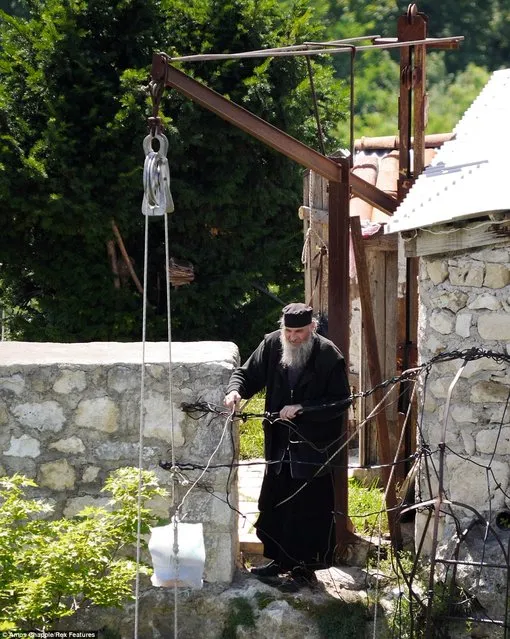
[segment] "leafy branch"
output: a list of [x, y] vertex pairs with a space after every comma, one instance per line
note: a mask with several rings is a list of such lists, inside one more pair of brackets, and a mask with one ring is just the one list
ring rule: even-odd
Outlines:
[[[107, 478], [103, 491], [112, 494], [107, 508], [91, 506], [85, 507], [75, 518], [52, 520], [40, 518], [51, 513], [52, 507], [41, 500], [26, 498], [26, 490], [37, 486], [32, 480], [20, 475], [0, 478], [0, 630], [47, 629], [59, 619], [73, 615], [78, 609], [91, 606], [120, 606], [127, 600], [133, 598], [132, 583], [136, 576], [136, 563], [129, 558], [129, 549], [137, 538], [138, 504], [138, 490], [140, 477], [140, 513], [142, 534], [156, 521], [147, 506], [148, 501], [157, 496], [165, 496], [167, 491], [159, 487], [154, 473], [133, 468], [122, 468], [115, 471]], [[147, 573], [150, 568], [141, 565], [140, 571]]]

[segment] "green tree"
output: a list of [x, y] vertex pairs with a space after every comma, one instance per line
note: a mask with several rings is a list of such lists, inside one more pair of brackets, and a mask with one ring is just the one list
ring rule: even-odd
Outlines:
[[489, 69], [494, 70], [508, 64], [510, 50], [509, 27], [510, 9], [506, 0], [487, 0], [482, 3], [477, 0], [443, 0], [439, 2], [432, 0], [420, 0], [419, 9], [429, 17], [428, 29], [430, 35], [437, 37], [452, 35], [461, 35], [465, 37], [457, 52], [446, 55], [445, 60], [446, 69], [450, 73], [465, 70], [469, 63]]
[[8, 13], [14, 15], [24, 15], [25, 13], [22, 4], [19, 0], [0, 0], [0, 10]]
[[[43, 517], [51, 513], [51, 506], [41, 500], [29, 498], [24, 494], [35, 487], [35, 482], [20, 475], [0, 478], [0, 519], [2, 532], [0, 539], [0, 630], [23, 630], [47, 629], [59, 619], [73, 615], [77, 609], [92, 606], [119, 606], [133, 597], [133, 581], [136, 575], [136, 564], [125, 555], [137, 538], [139, 471], [135, 468], [122, 468], [113, 472], [107, 479], [103, 490], [112, 496], [109, 509], [88, 506], [72, 519], [49, 520]], [[149, 533], [149, 524], [157, 523], [145, 504], [157, 495], [165, 495], [166, 491], [159, 487], [154, 473], [142, 471], [140, 478], [140, 515], [142, 533]], [[141, 572], [148, 572], [147, 566], [139, 566]]]
[[[398, 52], [381, 51], [358, 52], [352, 61], [352, 69], [354, 76], [354, 100], [353, 109], [355, 137], [381, 135], [395, 135], [397, 126], [397, 106], [399, 78]], [[325, 2], [322, 6], [322, 20], [326, 27], [328, 39], [334, 40], [378, 35], [385, 36], [396, 36], [396, 20], [400, 12], [397, 7], [396, 0], [385, 0], [381, 3], [370, 0], [340, 0]], [[337, 77], [347, 82], [350, 81], [351, 67], [351, 56], [347, 54], [335, 55], [334, 62]], [[339, 122], [338, 135], [345, 147], [349, 140], [349, 118], [346, 122]], [[355, 43], [362, 46], [371, 43], [367, 40]]]
[[[314, 23], [306, 2], [300, 0], [285, 10], [274, 0], [192, 0], [127, 0], [106, 4], [101, 0], [62, 3], [55, 0], [30, 0], [30, 20], [3, 17], [0, 94], [1, 150], [0, 187], [3, 299], [19, 312], [11, 327], [13, 336], [31, 340], [74, 341], [139, 338], [141, 298], [133, 286], [115, 289], [105, 247], [111, 236], [111, 218], [116, 220], [140, 278], [143, 261], [143, 217], [140, 212], [143, 157], [141, 146], [151, 108], [144, 90], [153, 50], [165, 50], [173, 55], [206, 52], [232, 52], [291, 44], [324, 36], [322, 27]], [[170, 255], [194, 263], [195, 283], [172, 292], [173, 329], [175, 339], [232, 339], [250, 348], [280, 312], [277, 304], [258, 290], [274, 283], [282, 300], [302, 295], [300, 267], [301, 226], [296, 213], [301, 191], [301, 168], [175, 92], [166, 91], [161, 106], [169, 147], [172, 193], [177, 208], [170, 220]], [[186, 70], [216, 90], [307, 143], [318, 146], [306, 63], [304, 59], [276, 58], [198, 64]], [[149, 220], [149, 334], [154, 340], [166, 336], [162, 219]], [[346, 96], [333, 76], [329, 60], [313, 62], [317, 95], [328, 151], [337, 147], [333, 129], [341, 118]]]
[[[488, 78], [485, 68], [496, 69], [508, 55], [504, 36], [508, 28], [509, 9], [500, 0], [491, 0], [483, 5], [472, 0], [463, 0], [455, 5], [447, 0], [441, 3], [424, 0], [417, 3], [419, 11], [428, 16], [428, 34], [435, 37], [457, 35], [464, 35], [465, 39], [458, 49], [445, 52], [429, 52], [427, 59], [427, 88], [429, 95], [429, 123], [425, 133], [450, 132], [468, 107], [476, 97]], [[356, 136], [396, 135], [398, 131], [399, 52], [395, 49], [391, 51], [360, 52], [355, 56], [354, 131]], [[320, 4], [321, 18], [327, 26], [328, 37], [335, 39], [366, 35], [396, 36], [398, 17], [406, 12], [408, 5], [391, 0], [375, 4], [370, 0], [322, 0]], [[336, 56], [334, 64], [338, 77], [347, 78], [350, 72], [348, 56]], [[339, 134], [343, 141], [347, 140], [348, 128], [344, 121], [339, 128]]]
[[154, 25], [161, 16], [159, 3], [134, 0], [111, 6], [100, 1], [65, 3], [35, 0], [29, 3], [30, 16], [27, 20], [2, 15], [0, 66], [2, 78], [0, 88], [1, 157], [0, 180], [2, 282], [4, 301], [19, 311], [10, 331], [16, 337], [54, 341], [125, 338], [133, 334], [140, 304], [129, 291], [114, 291], [104, 245], [111, 237], [111, 217], [121, 220], [126, 237], [140, 225], [135, 214], [139, 209], [139, 182], [140, 142], [143, 132], [144, 96], [127, 70], [144, 67], [152, 54]]
[[489, 78], [487, 70], [472, 63], [468, 64], [465, 70], [456, 74], [448, 74], [444, 68], [445, 60], [443, 55], [429, 56], [429, 67], [430, 87], [429, 96], [430, 106], [427, 133], [439, 133], [452, 131], [462, 116], [486, 84]]

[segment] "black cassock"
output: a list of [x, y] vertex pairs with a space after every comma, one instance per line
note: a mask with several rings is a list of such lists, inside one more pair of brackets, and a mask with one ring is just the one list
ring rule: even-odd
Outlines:
[[293, 479], [290, 474], [289, 465], [284, 463], [278, 475], [269, 473], [265, 475], [258, 503], [260, 514], [256, 524], [257, 535], [264, 545], [264, 556], [276, 561], [283, 567], [289, 569], [297, 565], [303, 564], [310, 568], [318, 569], [333, 565], [335, 542], [335, 533], [334, 516], [332, 508], [334, 503], [333, 478], [331, 472], [311, 480]]

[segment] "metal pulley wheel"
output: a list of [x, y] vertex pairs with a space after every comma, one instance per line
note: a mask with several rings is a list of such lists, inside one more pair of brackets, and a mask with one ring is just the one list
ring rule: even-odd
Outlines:
[[[174, 211], [174, 205], [170, 189], [170, 173], [167, 159], [168, 141], [165, 135], [158, 133], [154, 135], [150, 134], [143, 140], [143, 148], [146, 155], [144, 165], [143, 177], [144, 195], [142, 205], [142, 214], [149, 216], [154, 216], [163, 215]], [[158, 150], [154, 150], [153, 145], [156, 140], [158, 144]]]

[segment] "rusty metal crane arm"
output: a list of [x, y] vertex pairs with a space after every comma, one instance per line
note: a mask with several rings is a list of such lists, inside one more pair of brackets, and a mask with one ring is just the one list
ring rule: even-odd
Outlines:
[[[233, 102], [170, 65], [165, 54], [157, 54], [153, 56], [151, 76], [154, 82], [164, 82], [166, 87], [172, 87], [190, 99], [279, 152], [300, 164], [312, 170], [330, 181], [341, 182], [341, 169], [337, 162], [321, 154]], [[350, 177], [353, 194], [361, 198], [373, 206], [391, 215], [396, 210], [397, 200], [352, 173]]]

